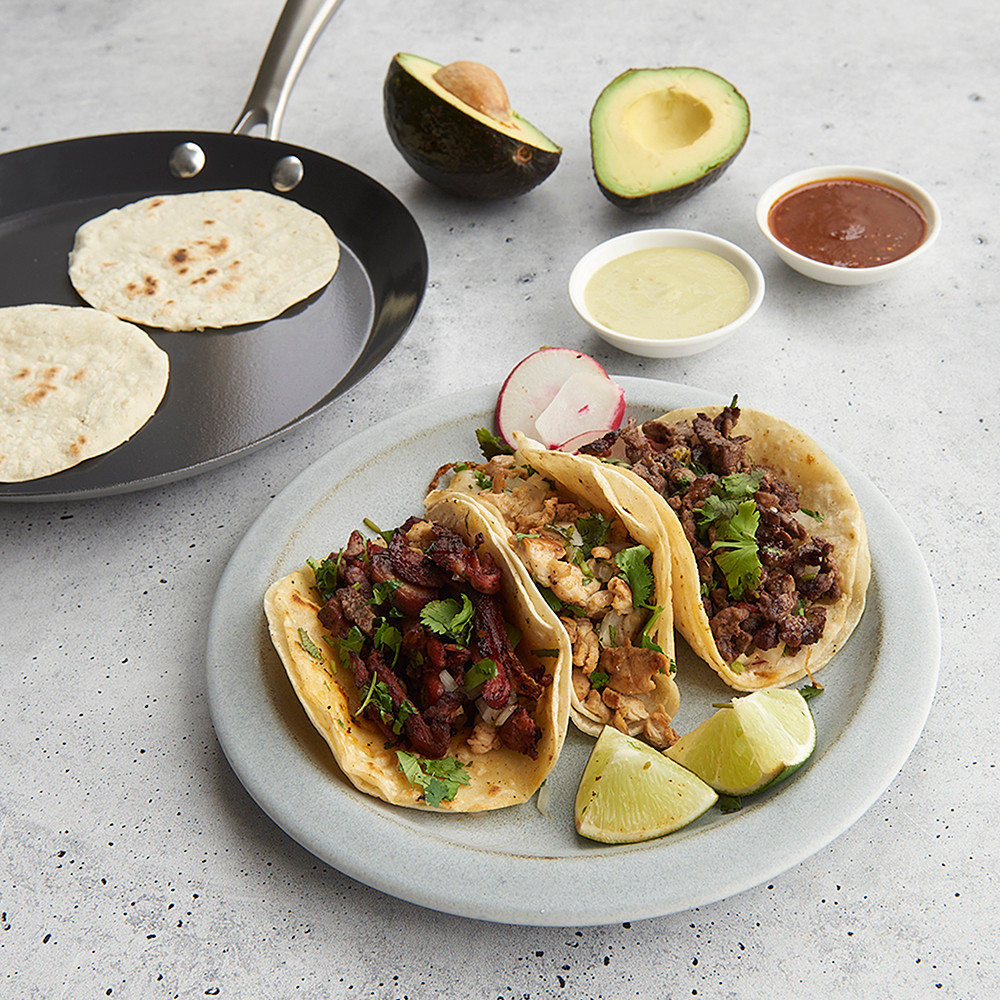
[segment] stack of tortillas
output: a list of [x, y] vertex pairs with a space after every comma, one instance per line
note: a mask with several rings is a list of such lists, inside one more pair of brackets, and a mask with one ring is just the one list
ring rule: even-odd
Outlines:
[[168, 379], [168, 357], [143, 330], [108, 314], [83, 307], [34, 304], [0, 309], [0, 482], [18, 482], [43, 477], [73, 466], [87, 458], [107, 452], [132, 436], [152, 416], [165, 392]]
[[69, 263], [70, 280], [86, 302], [121, 318], [166, 330], [197, 330], [258, 322], [272, 318], [327, 284], [338, 267], [340, 250], [337, 238], [324, 218], [289, 199], [257, 190], [222, 190], [150, 197], [108, 212], [84, 224], [78, 230]]

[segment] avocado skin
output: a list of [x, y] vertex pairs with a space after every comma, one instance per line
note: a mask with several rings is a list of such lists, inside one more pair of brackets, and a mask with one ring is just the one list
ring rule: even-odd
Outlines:
[[728, 158], [693, 181], [686, 184], [636, 197], [627, 197], [606, 188], [594, 172], [599, 189], [607, 200], [617, 207], [634, 214], [651, 214], [666, 210], [686, 200], [719, 179], [728, 168], [745, 143], [745, 139]]
[[514, 197], [526, 193], [546, 179], [558, 164], [561, 154], [521, 143], [472, 118], [457, 107], [442, 101], [394, 59], [390, 65], [383, 88], [384, 117], [391, 140], [411, 168], [426, 181], [451, 194], [471, 200], [495, 200]]

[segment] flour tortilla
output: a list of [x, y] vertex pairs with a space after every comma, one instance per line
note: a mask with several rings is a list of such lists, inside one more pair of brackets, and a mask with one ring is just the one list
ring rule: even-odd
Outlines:
[[[322, 604], [311, 568], [303, 567], [270, 585], [263, 600], [271, 638], [295, 692], [314, 726], [327, 742], [340, 769], [357, 789], [392, 804], [419, 809], [432, 809], [400, 770], [394, 748], [387, 747], [384, 733], [371, 721], [356, 714], [361, 704], [349, 663], [338, 664], [317, 614]], [[523, 635], [518, 651], [524, 663], [538, 662], [553, 678], [536, 704], [535, 719], [541, 730], [537, 760], [505, 747], [474, 755], [466, 744], [467, 732], [454, 735], [449, 754], [466, 764], [471, 781], [433, 811], [466, 813], [495, 809], [525, 802], [536, 792], [559, 758], [567, 730], [571, 655], [565, 634], [553, 612], [524, 588], [504, 546], [497, 541], [477, 505], [460, 496], [437, 503], [428, 512], [429, 519], [452, 528], [468, 540], [481, 531], [484, 536], [483, 550], [488, 551], [503, 570], [503, 587], [509, 620]], [[303, 633], [326, 655], [323, 664], [307, 652], [302, 640]], [[537, 649], [558, 653], [534, 658], [530, 651]]]
[[[610, 467], [596, 460], [549, 449], [519, 433], [514, 433], [518, 446], [514, 461], [528, 466], [556, 485], [559, 491], [581, 509], [599, 513], [622, 522], [634, 542], [644, 545], [651, 551], [654, 582], [654, 604], [663, 609], [651, 629], [650, 639], [660, 647], [671, 664], [676, 663], [671, 586], [671, 560], [667, 545], [667, 532], [657, 503], [646, 490], [609, 476]], [[517, 540], [512, 526], [490, 500], [490, 493], [475, 486], [476, 479], [460, 475], [453, 488], [431, 491], [425, 502], [431, 506], [441, 498], [459, 495], [462, 489], [476, 490], [469, 494], [483, 506], [496, 534], [509, 548], [524, 581], [523, 585], [543, 607], [548, 607], [528, 569], [517, 555]], [[638, 696], [650, 714], [661, 713], [671, 721], [679, 710], [680, 694], [673, 673], [653, 675], [654, 690]], [[576, 727], [589, 735], [598, 736], [606, 723], [582, 702], [571, 684], [570, 693], [570, 717]], [[644, 722], [640, 720], [629, 724], [629, 734], [642, 737]]]
[[265, 321], [328, 284], [339, 264], [340, 248], [336, 235], [321, 216], [287, 198], [257, 190], [224, 190], [153, 196], [110, 211], [85, 223], [78, 231], [69, 258], [69, 277], [80, 296], [93, 306], [127, 320], [167, 330], [198, 330]]
[[[835, 656], [855, 629], [864, 610], [872, 571], [866, 528], [860, 505], [842, 473], [811, 437], [787, 422], [765, 412], [742, 408], [734, 433], [749, 436], [747, 455], [755, 465], [764, 465], [799, 491], [801, 507], [823, 513], [823, 521], [814, 533], [831, 542], [841, 575], [841, 599], [826, 605], [826, 624], [822, 637], [814, 644], [802, 646], [794, 655], [784, 655], [784, 645], [765, 651], [753, 649], [730, 664], [723, 658], [714, 639], [701, 596], [699, 575], [695, 557], [680, 521], [665, 499], [638, 475], [619, 465], [605, 466], [608, 477], [648, 493], [658, 505], [665, 523], [672, 562], [672, 586], [675, 624], [696, 654], [711, 666], [730, 687], [743, 691], [786, 685], [815, 673]], [[714, 420], [722, 406], [676, 409], [656, 419], [664, 424], [688, 423], [701, 413]]]
[[0, 482], [20, 482], [48, 476], [113, 449], [135, 434], [152, 416], [164, 395], [168, 380], [168, 357], [142, 329], [86, 307], [33, 304], [0, 309]]

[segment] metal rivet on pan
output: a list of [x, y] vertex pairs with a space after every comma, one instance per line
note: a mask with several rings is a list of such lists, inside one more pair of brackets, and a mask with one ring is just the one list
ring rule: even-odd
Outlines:
[[189, 178], [198, 174], [206, 164], [206, 155], [200, 146], [193, 142], [184, 142], [175, 147], [171, 152], [168, 162], [171, 173], [177, 178]]
[[271, 174], [271, 181], [274, 188], [278, 191], [284, 192], [291, 191], [301, 182], [304, 172], [303, 164], [297, 156], [288, 155], [276, 162]]

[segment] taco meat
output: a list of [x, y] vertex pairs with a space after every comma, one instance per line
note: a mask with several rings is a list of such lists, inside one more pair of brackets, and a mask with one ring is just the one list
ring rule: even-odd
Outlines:
[[[673, 423], [651, 420], [640, 425], [632, 418], [619, 435], [631, 470], [661, 494], [676, 514], [695, 556], [702, 600], [718, 650], [726, 662], [782, 646], [789, 655], [818, 641], [824, 633], [828, 606], [841, 598], [841, 576], [833, 544], [812, 533], [820, 524], [820, 512], [802, 511], [796, 488], [747, 458], [748, 437], [735, 434], [741, 412], [736, 405], [725, 406], [713, 420], [701, 413], [689, 422]], [[612, 434], [580, 450], [590, 454], [608, 455], [617, 442]]]
[[352, 532], [346, 547], [313, 567], [324, 602], [316, 617], [331, 634], [340, 663], [349, 664], [362, 706], [360, 713], [380, 728], [388, 744], [432, 760], [447, 756], [455, 734], [466, 729], [475, 735], [468, 743], [473, 752], [485, 753], [500, 744], [536, 760], [541, 730], [533, 715], [534, 704], [551, 681], [551, 675], [532, 673], [518, 657], [507, 629], [499, 568], [489, 552], [480, 551], [481, 534], [469, 546], [458, 533], [441, 524], [412, 517], [385, 539], [366, 540], [358, 531]]
[[[510, 545], [549, 606], [557, 612], [572, 649], [572, 700], [574, 721], [588, 732], [608, 724], [663, 748], [678, 738], [670, 723], [675, 710], [672, 647], [662, 648], [650, 635], [664, 609], [669, 596], [664, 585], [657, 585], [651, 550], [635, 541], [621, 518], [598, 510], [583, 495], [557, 489], [550, 470], [541, 471], [545, 457], [521, 453], [496, 455], [484, 463], [461, 462], [438, 470], [431, 488], [448, 479], [450, 490], [465, 491], [500, 518]], [[645, 592], [632, 593], [635, 585]]]

